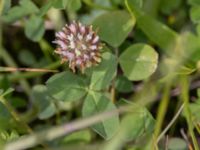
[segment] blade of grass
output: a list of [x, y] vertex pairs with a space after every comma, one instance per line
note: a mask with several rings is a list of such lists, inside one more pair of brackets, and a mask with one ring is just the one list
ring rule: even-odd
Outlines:
[[51, 72], [54, 73], [59, 71], [57, 70], [51, 70], [47, 69], [35, 68], [21, 68], [7, 67], [0, 67], [0, 72], [13, 72], [20, 71], [35, 72]]
[[181, 93], [180, 98], [183, 102], [185, 106], [184, 109], [186, 119], [190, 135], [191, 136], [194, 147], [194, 150], [199, 150], [199, 146], [196, 138], [195, 137], [194, 130], [194, 126], [192, 122], [192, 118], [191, 113], [189, 107], [189, 84], [188, 77], [186, 76], [181, 76], [180, 81], [181, 89]]
[[[169, 83], [166, 83], [164, 87], [163, 94], [161, 101], [159, 105], [157, 113], [156, 122], [154, 134], [155, 140], [156, 140], [158, 136], [160, 133], [162, 126], [165, 116], [165, 115], [167, 111], [168, 106], [170, 97], [170, 94], [171, 82], [167, 82]], [[152, 148], [153, 150], [154, 145], [158, 145], [153, 143], [157, 143], [155, 142], [157, 141], [153, 141]]]
[[179, 109], [176, 114], [167, 126], [158, 137], [157, 140], [157, 145], [158, 143], [165, 134], [167, 132], [177, 119], [182, 111], [184, 107], [184, 105], [183, 103]]

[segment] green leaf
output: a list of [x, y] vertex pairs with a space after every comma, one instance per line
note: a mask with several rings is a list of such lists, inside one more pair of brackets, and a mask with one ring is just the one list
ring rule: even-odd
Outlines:
[[66, 8], [70, 11], [76, 11], [80, 9], [81, 7], [81, 1], [79, 0], [64, 0], [66, 1], [65, 4]]
[[[28, 66], [33, 66], [36, 62], [37, 64], [37, 59], [36, 61], [34, 54], [33, 56], [33, 52], [32, 54], [29, 50], [23, 50], [19, 52], [18, 58], [21, 63]], [[30, 59], [27, 59], [28, 58]]]
[[39, 10], [37, 7], [32, 1], [28, 0], [20, 0], [19, 4], [21, 5], [17, 6], [16, 6], [10, 9], [7, 14], [3, 16], [3, 20], [6, 22], [11, 23], [16, 21], [21, 18], [30, 14], [36, 13], [40, 11]]
[[171, 0], [162, 0], [160, 6], [161, 12], [165, 14], [170, 15], [171, 12], [172, 14], [172, 10], [173, 11], [179, 7], [181, 3], [181, 0], [175, 0], [177, 1]]
[[187, 150], [188, 148], [187, 144], [183, 139], [179, 138], [170, 138], [168, 144], [168, 149], [171, 150]]
[[44, 22], [42, 18], [35, 16], [31, 16], [31, 18], [26, 22], [25, 27], [25, 33], [27, 37], [33, 41], [39, 41], [42, 37], [44, 34], [45, 30], [44, 26]]
[[17, 109], [18, 108], [26, 108], [27, 106], [27, 100], [22, 98], [23, 97], [13, 96], [12, 97], [7, 99], [8, 100], [8, 104], [9, 102], [13, 107]]
[[[91, 91], [90, 90], [84, 102], [82, 110], [82, 113], [84, 117], [91, 116], [101, 112], [115, 110], [116, 108], [114, 104], [104, 95], [103, 94]], [[92, 129], [104, 138], [106, 139], [110, 139], [117, 131], [119, 126], [119, 119], [118, 115], [117, 115], [107, 119], [103, 120], [97, 124], [93, 125], [92, 128]]]
[[[200, 109], [200, 99], [197, 99], [195, 103], [193, 103], [189, 104], [190, 111], [192, 115], [192, 120], [196, 123], [198, 123], [200, 120], [200, 115], [199, 117]], [[187, 114], [183, 113], [184, 116]]]
[[44, 16], [51, 7], [53, 6], [54, 2], [53, 0], [49, 1], [45, 4], [45, 5], [40, 8], [40, 12], [37, 14], [41, 17]]
[[133, 81], [142, 80], [147, 78], [154, 73], [157, 67], [158, 59], [158, 55], [156, 51], [151, 47], [149, 45], [143, 44], [135, 44], [131, 46], [122, 53], [119, 58], [120, 65], [125, 75], [128, 79]]
[[193, 6], [190, 11], [190, 15], [191, 19], [193, 22], [194, 23], [200, 23], [200, 5], [198, 6]]
[[121, 105], [129, 106], [127, 114], [124, 115], [121, 121], [120, 127], [118, 132], [117, 133], [109, 142], [106, 146], [105, 150], [109, 150], [122, 149], [122, 147], [128, 143], [132, 143], [131, 146], [131, 150], [149, 150], [151, 145], [150, 141], [152, 140], [153, 130], [154, 132], [155, 121], [154, 119], [147, 109], [144, 107], [135, 103], [128, 102], [127, 100], [123, 99], [120, 100]]
[[115, 84], [116, 90], [122, 93], [127, 93], [133, 91], [133, 86], [132, 82], [128, 80], [125, 76], [120, 75], [120, 76], [117, 77]]
[[56, 99], [66, 101], [74, 101], [78, 100], [83, 97], [86, 93], [86, 84], [83, 79], [82, 77], [76, 75], [69, 71], [64, 72], [60, 73], [59, 73], [53, 76], [49, 79], [48, 80], [46, 84], [47, 84], [48, 92], [51, 95]]
[[131, 19], [131, 18], [127, 12], [123, 11], [112, 11], [114, 12], [109, 12], [102, 15], [101, 15], [94, 20], [93, 24], [95, 28], [99, 30], [99, 32], [98, 33], [101, 39], [109, 44], [114, 47], [117, 47], [122, 44], [132, 29], [135, 23], [135, 19]]
[[0, 126], [0, 130], [2, 128], [6, 128], [10, 123], [11, 118], [12, 118], [10, 113], [0, 101], [0, 123], [1, 121]]
[[182, 41], [181, 42], [183, 49], [182, 60], [184, 57], [184, 60], [189, 60], [195, 63], [197, 63], [200, 59], [200, 38], [192, 33], [193, 32], [184, 32], [186, 33], [182, 34], [181, 39]]
[[196, 27], [196, 31], [198, 35], [199, 38], [200, 36], [200, 25], [199, 23]]
[[45, 119], [49, 118], [54, 115], [56, 111], [56, 107], [55, 107], [53, 99], [49, 96], [46, 86], [42, 85], [35, 85], [32, 90], [32, 94], [33, 104], [34, 102], [35, 106], [37, 106], [39, 110], [38, 117], [40, 119]]
[[90, 75], [90, 89], [95, 90], [99, 90], [107, 88], [110, 84], [110, 83], [114, 76], [116, 72], [117, 68], [117, 64], [116, 57], [112, 54], [108, 52], [106, 52], [102, 54], [102, 58], [103, 58], [101, 62], [97, 67], [93, 67], [90, 69], [88, 71]]
[[2, 12], [3, 16], [6, 12], [7, 13], [11, 6], [11, 0], [2, 0], [2, 3], [1, 1], [0, 5], [3, 4], [3, 8]]
[[1, 94], [1, 97], [3, 97], [13, 92], [15, 90], [13, 88], [9, 88], [5, 91], [3, 92], [5, 93]]
[[200, 5], [200, 1], [198, 0], [188, 0], [188, 3], [193, 6], [195, 6]]
[[124, 135], [124, 138], [129, 141], [138, 139], [138, 138], [146, 133], [149, 134], [149, 133], [153, 133], [155, 122], [154, 118], [152, 116], [148, 110], [146, 108], [135, 103], [131, 103], [126, 100], [122, 100], [125, 102], [129, 105], [131, 106], [133, 111], [128, 114], [125, 116], [123, 118], [121, 122], [121, 127], [119, 133], [120, 134]]
[[81, 143], [87, 143], [91, 141], [92, 137], [91, 132], [87, 129], [88, 130], [83, 130], [75, 132], [71, 133], [73, 134], [68, 135], [65, 137], [64, 138], [62, 141], [62, 143], [69, 143], [67, 144], [74, 143], [78, 144]]
[[54, 0], [53, 6], [55, 7], [53, 8], [61, 9], [65, 9], [66, 8], [70, 11], [76, 11], [80, 9], [81, 7], [81, 1], [79, 0]]
[[54, 0], [53, 7], [57, 9], [64, 9], [65, 7], [65, 1], [67, 0]]
[[126, 140], [130, 141], [134, 140], [139, 139], [140, 136], [144, 135], [144, 133], [152, 132], [154, 127], [155, 121], [149, 112], [142, 111], [138, 113], [136, 109], [136, 113], [129, 114], [124, 117], [121, 124], [125, 134]]
[[126, 5], [129, 11], [132, 15], [133, 16], [133, 20], [135, 20], [134, 16], [136, 17], [137, 23], [137, 24], [142, 31], [146, 34], [148, 38], [162, 48], [166, 53], [170, 54], [170, 52], [166, 50], [171, 50], [171, 48], [175, 46], [178, 36], [178, 34], [174, 31], [168, 27], [164, 24], [156, 20], [150, 16], [146, 14], [142, 11], [134, 6], [134, 2], [131, 0], [126, 0]]

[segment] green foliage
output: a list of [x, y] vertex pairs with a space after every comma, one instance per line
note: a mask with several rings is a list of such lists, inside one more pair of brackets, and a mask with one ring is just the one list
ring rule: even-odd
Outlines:
[[49, 94], [53, 96], [54, 98], [58, 100], [69, 101], [74, 101], [78, 100], [83, 97], [86, 93], [86, 89], [85, 87], [86, 85], [82, 77], [76, 75], [69, 71], [67, 71], [55, 75], [50, 78], [47, 82], [47, 86]]
[[106, 13], [96, 18], [93, 23], [94, 27], [98, 30], [99, 30], [99, 35], [101, 38], [103, 40], [109, 44], [114, 47], [117, 47], [121, 45], [122, 43], [126, 38], [132, 29], [135, 23], [135, 21], [133, 18], [132, 21], [130, 16], [127, 12], [121, 11], [114, 11], [112, 12]]
[[31, 18], [26, 22], [25, 27], [25, 33], [28, 38], [34, 41], [39, 41], [42, 37], [45, 31], [43, 19], [35, 16], [31, 16]]
[[69, 144], [78, 143], [85, 143], [90, 142], [92, 138], [91, 133], [89, 130], [80, 130], [82, 131], [75, 132], [68, 136], [64, 137], [64, 140], [63, 138], [62, 143], [68, 144], [69, 142]]
[[[131, 14], [136, 17], [137, 23], [139, 27], [149, 38], [152, 41], [162, 48], [167, 53], [171, 53], [167, 51], [171, 50], [169, 48], [173, 47], [176, 42], [178, 35], [171, 29], [164, 24], [163, 24], [147, 14], [137, 7], [135, 7], [133, 1], [129, 0], [126, 0], [126, 4]], [[163, 36], [164, 35], [166, 36]]]
[[[82, 112], [84, 117], [90, 116], [101, 112], [115, 110], [116, 108], [114, 104], [104, 95], [100, 93], [90, 91], [92, 92], [89, 92], [84, 101], [83, 108]], [[107, 119], [103, 120], [97, 124], [95, 124], [92, 128], [103, 137], [106, 139], [110, 139], [117, 131], [119, 126], [119, 119], [117, 114], [115, 117], [114, 115], [111, 119]]]
[[124, 76], [118, 76], [115, 83], [116, 89], [118, 92], [125, 93], [131, 92], [133, 89], [133, 85], [131, 81], [129, 80]]
[[46, 119], [54, 115], [56, 111], [56, 107], [54, 103], [54, 101], [49, 95], [47, 92], [48, 92], [46, 87], [42, 85], [35, 85], [32, 90], [32, 97], [34, 105], [38, 107], [38, 118], [41, 119]]
[[[0, 12], [1, 16], [0, 23], [0, 149], [14, 150], [19, 149], [92, 149], [115, 150], [121, 149], [128, 150], [143, 150], [156, 149], [183, 150], [190, 149], [199, 150], [200, 118], [200, 92], [199, 88], [200, 70], [200, 17], [199, 12], [200, 0], [189, 0], [185, 1], [177, 0], [97, 0], [20, 0], [16, 1], [6, 0], [0, 0]], [[77, 63], [74, 72], [68, 68], [70, 60], [62, 64], [54, 49], [62, 48], [62, 60], [67, 59], [65, 51], [84, 50], [83, 45], [88, 46], [88, 57], [94, 57], [93, 61], [101, 58], [101, 61], [80, 72], [77, 59], [72, 63]], [[59, 38], [61, 47], [55, 45], [55, 35], [61, 35], [62, 26], [67, 22], [68, 26], [74, 20], [83, 24], [92, 25], [101, 42], [103, 48], [98, 52], [94, 52], [90, 46], [95, 46], [95, 41], [91, 31], [84, 31], [79, 28], [76, 32], [71, 32], [74, 36]], [[73, 48], [73, 43], [70, 37], [74, 37], [75, 45], [78, 45], [76, 50], [72, 48], [66, 49], [64, 44], [69, 44]], [[88, 40], [82, 40], [78, 32], [91, 35], [87, 35]], [[80, 54], [78, 59], [88, 59]], [[67, 29], [63, 34], [69, 34]], [[182, 111], [183, 116], [179, 116]]]
[[119, 58], [120, 64], [125, 75], [128, 79], [133, 81], [142, 80], [147, 78], [153, 73], [154, 73], [157, 67], [158, 59], [158, 55], [153, 48], [147, 45], [143, 44], [136, 44], [134, 45], [133, 45], [128, 48], [123, 52]]
[[117, 62], [116, 57], [112, 54], [108, 52], [104, 53], [103, 53], [102, 57], [103, 57], [102, 63], [101, 63], [97, 66], [87, 71], [88, 73], [89, 79], [90, 77], [90, 82], [89, 89], [91, 89], [95, 91], [103, 90], [106, 89], [116, 73], [117, 67]]
[[10, 9], [3, 17], [3, 19], [4, 21], [9, 23], [14, 22], [23, 17], [31, 14], [39, 12], [39, 10], [35, 4], [30, 0], [20, 0], [19, 5], [20, 6], [16, 6]]
[[[154, 128], [155, 122], [155, 121], [151, 115], [146, 108], [142, 107], [143, 106], [139, 106], [136, 104], [132, 104], [132, 112], [129, 113], [131, 114], [126, 115], [122, 120], [121, 126], [123, 131], [120, 131], [125, 133], [123, 133], [127, 142], [128, 141], [136, 140], [140, 137], [150, 133], [152, 134]], [[129, 104], [131, 104], [130, 102]]]
[[190, 11], [191, 19], [194, 23], [199, 23], [200, 21], [200, 14], [199, 16], [200, 12], [200, 6], [195, 6], [191, 8], [191, 13]]

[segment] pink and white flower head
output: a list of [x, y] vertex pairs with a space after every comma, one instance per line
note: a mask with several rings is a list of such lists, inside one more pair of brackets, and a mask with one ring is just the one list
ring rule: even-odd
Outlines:
[[101, 61], [101, 56], [100, 51], [102, 48], [102, 43], [101, 43], [96, 31], [93, 31], [92, 26], [85, 26], [78, 22], [72, 21], [74, 22], [69, 25], [66, 24], [61, 31], [57, 32], [56, 31], [55, 37], [56, 35], [56, 40], [52, 42], [57, 44], [57, 48], [55, 49], [55, 53], [59, 54], [61, 58], [62, 63], [67, 62], [69, 63], [69, 69], [70, 67], [74, 73], [78, 67], [83, 73], [85, 69], [86, 68], [90, 67], [93, 65], [99, 64]]

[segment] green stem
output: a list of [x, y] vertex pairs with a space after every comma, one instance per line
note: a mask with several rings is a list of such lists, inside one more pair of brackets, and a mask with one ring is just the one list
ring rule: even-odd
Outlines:
[[192, 121], [191, 117], [192, 119], [191, 113], [189, 107], [189, 86], [188, 77], [186, 76], [182, 76], [180, 80], [181, 89], [181, 93], [180, 97], [184, 103], [185, 106], [184, 109], [186, 119], [189, 131], [189, 132], [191, 136], [194, 147], [195, 150], [199, 150], [199, 148], [197, 140], [195, 137], [194, 130], [194, 126], [192, 122]]
[[[156, 122], [154, 134], [155, 139], [157, 139], [157, 138], [160, 133], [162, 127], [163, 121], [165, 117], [166, 112], [168, 107], [170, 92], [171, 83], [166, 83], [165, 87], [164, 88], [163, 95], [160, 103], [159, 106], [156, 119], [157, 120]], [[154, 146], [154, 145], [155, 144], [151, 145]]]
[[45, 57], [49, 62], [53, 62], [51, 57], [49, 51], [53, 52], [53, 49], [45, 39], [41, 39], [39, 42], [40, 47]]
[[184, 107], [184, 104], [181, 105], [183, 106], [181, 106], [176, 114], [167, 126], [162, 132], [157, 139], [157, 144], [165, 134], [170, 128], [174, 123], [182, 111]]

